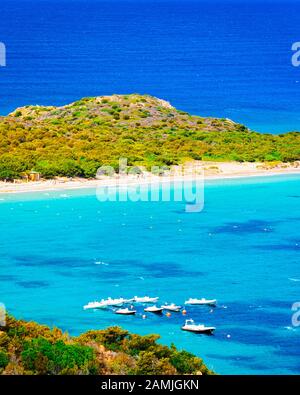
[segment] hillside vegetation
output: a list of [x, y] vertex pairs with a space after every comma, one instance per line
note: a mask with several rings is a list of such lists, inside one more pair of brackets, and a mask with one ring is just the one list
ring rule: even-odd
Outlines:
[[185, 351], [179, 351], [173, 346], [169, 347], [157, 344], [158, 335], [139, 336], [128, 332], [118, 327], [112, 327], [105, 330], [93, 330], [76, 337], [72, 337], [56, 328], [51, 329], [47, 327], [36, 323], [17, 320], [7, 315], [6, 326], [0, 328], [0, 375], [60, 375], [69, 374], [73, 375], [84, 374], [88, 375], [109, 374], [162, 374], [213, 374], [204, 364], [201, 359]]
[[143, 165], [148, 169], [153, 165], [168, 165], [178, 164], [188, 160], [239, 161], [279, 161], [288, 162], [300, 159], [300, 132], [293, 132], [280, 135], [262, 134], [250, 131], [244, 126], [227, 119], [205, 118], [191, 115], [177, 110], [165, 101], [150, 96], [134, 95], [115, 95], [106, 97], [86, 98], [66, 106], [58, 107], [27, 106], [18, 109], [6, 117], [0, 117], [0, 179], [10, 179], [19, 178], [23, 172], [34, 170], [40, 172], [45, 179], [57, 176], [67, 176], [94, 177], [98, 168], [102, 165], [111, 165], [117, 168], [119, 157], [128, 157], [128, 165]]

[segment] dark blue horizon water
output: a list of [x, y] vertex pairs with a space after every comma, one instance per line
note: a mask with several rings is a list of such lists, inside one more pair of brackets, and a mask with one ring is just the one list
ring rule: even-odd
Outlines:
[[[165, 344], [173, 343], [202, 357], [208, 366], [221, 374], [300, 374], [300, 351], [299, 338], [300, 328], [292, 325], [292, 304], [299, 301], [300, 281], [299, 255], [300, 251], [300, 175], [211, 181], [206, 183], [204, 211], [196, 213], [186, 213], [184, 202], [98, 202], [94, 190], [54, 191], [0, 196], [0, 299], [16, 317], [62, 328], [74, 336], [90, 329], [102, 329], [115, 324], [134, 332], [142, 334], [157, 333], [162, 336], [161, 341]], [[209, 308], [187, 307], [187, 318], [193, 318], [196, 322], [217, 326], [213, 337], [200, 336], [180, 330], [185, 318], [180, 313], [159, 317], [148, 315], [147, 319], [142, 319], [142, 307], [138, 306], [138, 315], [134, 317], [118, 316], [109, 311], [85, 311], [81, 308], [88, 302], [109, 297], [132, 297], [136, 295], [160, 296], [159, 303], [170, 302], [181, 304], [190, 297], [218, 298], [218, 307], [212, 312]]]
[[180, 109], [204, 116], [228, 117], [258, 131], [276, 133], [293, 130], [300, 130], [300, 69], [291, 65], [292, 43], [300, 40], [299, 23], [300, 1], [268, 1], [142, 0], [42, 0], [2, 0], [0, 4], [0, 40], [7, 46], [7, 68], [0, 68], [0, 114], [5, 115], [17, 107], [30, 104], [51, 105], [63, 105], [86, 96], [108, 95], [115, 93], [147, 93], [167, 100]]

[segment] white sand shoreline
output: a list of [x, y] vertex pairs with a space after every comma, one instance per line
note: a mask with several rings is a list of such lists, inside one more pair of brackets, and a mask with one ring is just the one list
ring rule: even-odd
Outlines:
[[[206, 163], [204, 167], [204, 181], [230, 179], [277, 176], [295, 175], [300, 174], [300, 166], [297, 165], [284, 167], [266, 169], [258, 168], [259, 164], [247, 163], [213, 162]], [[111, 187], [116, 185], [116, 179], [108, 177], [100, 180], [96, 179], [83, 179], [79, 178], [73, 179], [67, 179], [59, 178], [55, 180], [45, 180], [34, 182], [10, 183], [12, 182], [0, 182], [0, 194], [10, 194], [21, 193], [42, 192], [59, 191], [79, 189], [89, 189], [105, 187]], [[150, 175], [138, 178], [134, 176], [124, 179], [118, 180], [118, 187], [129, 185], [135, 186], [137, 185], [154, 184], [152, 183], [161, 184], [170, 181], [170, 177], [164, 176], [161, 177]], [[203, 175], [183, 176], [173, 176], [171, 182], [185, 181], [193, 179], [203, 179]]]

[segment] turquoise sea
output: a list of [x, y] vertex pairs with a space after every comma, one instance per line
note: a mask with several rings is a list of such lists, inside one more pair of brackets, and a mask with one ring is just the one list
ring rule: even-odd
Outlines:
[[[205, 184], [205, 209], [198, 213], [185, 213], [183, 202], [98, 202], [94, 190], [58, 191], [0, 196], [0, 299], [16, 317], [35, 320], [41, 323], [58, 326], [74, 335], [90, 329], [100, 329], [114, 324], [140, 334], [159, 333], [164, 344], [175, 343], [177, 347], [189, 350], [204, 358], [209, 367], [222, 374], [300, 374], [300, 327], [292, 327], [292, 304], [300, 300], [300, 271], [299, 264], [300, 242], [300, 175], [210, 181]], [[211, 312], [210, 308], [187, 307], [187, 317], [201, 323], [214, 325], [217, 329], [214, 336], [203, 336], [180, 331], [184, 316], [174, 313], [168, 318], [149, 315], [143, 320], [140, 313], [134, 317], [118, 316], [109, 311], [83, 311], [82, 306], [90, 301], [108, 297], [131, 297], [135, 295], [160, 296], [160, 302], [173, 302], [181, 304], [189, 297], [218, 298], [218, 307]]]

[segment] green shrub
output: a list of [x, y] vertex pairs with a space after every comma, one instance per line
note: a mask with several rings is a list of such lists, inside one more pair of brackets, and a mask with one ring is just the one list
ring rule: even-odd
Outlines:
[[196, 371], [201, 371], [202, 365], [203, 365], [202, 360], [196, 357], [192, 354], [186, 351], [177, 351], [174, 347], [173, 350], [171, 357], [170, 358], [171, 365], [172, 364], [180, 374], [190, 374], [198, 372]]
[[66, 345], [63, 341], [59, 341], [53, 344], [44, 338], [37, 338], [25, 343], [24, 350], [21, 354], [25, 369], [30, 370], [38, 374], [55, 374], [62, 373], [66, 374], [68, 371], [81, 370], [87, 372], [88, 363], [94, 359], [94, 353], [92, 349], [88, 347], [80, 345]]
[[16, 157], [9, 155], [4, 155], [0, 157], [0, 180], [11, 180], [15, 179], [20, 178], [22, 172], [28, 170], [27, 166], [31, 165], [30, 164], [29, 162], [28, 165], [22, 160]]
[[4, 369], [7, 365], [9, 363], [9, 359], [8, 354], [3, 351], [0, 350], [0, 369]]
[[135, 373], [139, 375], [164, 375], [173, 374], [177, 371], [172, 366], [167, 358], [159, 359], [156, 356], [154, 352], [144, 351], [139, 354], [137, 362], [136, 369]]
[[158, 335], [153, 335], [141, 336], [134, 334], [127, 339], [126, 344], [126, 348], [131, 355], [136, 355], [140, 353], [142, 351], [146, 351], [152, 348], [156, 345], [156, 341], [161, 337]]

